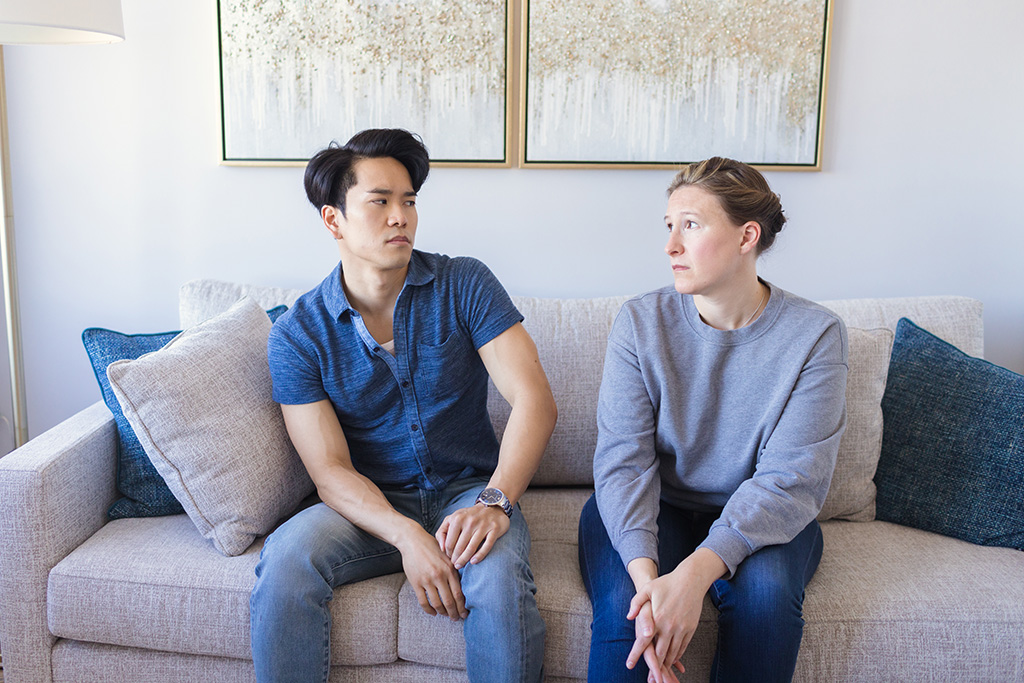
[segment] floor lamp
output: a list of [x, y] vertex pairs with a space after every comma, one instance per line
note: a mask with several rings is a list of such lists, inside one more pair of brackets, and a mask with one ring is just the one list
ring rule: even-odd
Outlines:
[[124, 33], [120, 0], [4, 0], [0, 5], [0, 153], [2, 160], [0, 167], [0, 206], [3, 210], [3, 219], [0, 225], [0, 265], [2, 269], [11, 393], [13, 413], [12, 425], [15, 449], [28, 441], [27, 416], [21, 346], [19, 303], [17, 284], [13, 211], [11, 199], [10, 166], [2, 45], [97, 43], [110, 43], [124, 40]]

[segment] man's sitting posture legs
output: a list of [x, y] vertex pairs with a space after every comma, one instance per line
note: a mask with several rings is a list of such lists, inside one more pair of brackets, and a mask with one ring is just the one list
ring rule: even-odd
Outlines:
[[[414, 136], [402, 130], [367, 130], [343, 146], [324, 149], [311, 160], [305, 174], [306, 193], [339, 248], [340, 264], [320, 285], [298, 299], [273, 327], [268, 344], [274, 400], [280, 403], [289, 435], [323, 501], [296, 514], [266, 539], [251, 600], [252, 649], [258, 681], [327, 681], [330, 668], [330, 604], [337, 586], [403, 570], [425, 613], [464, 620], [468, 674], [472, 681], [540, 681], [545, 627], [537, 609], [529, 555], [529, 531], [516, 505], [537, 468], [558, 413], [534, 345], [521, 323], [522, 317], [492, 273], [478, 260], [417, 252], [413, 248], [418, 219], [414, 200], [430, 168], [426, 150]], [[512, 408], [499, 448], [486, 408], [488, 377]]]

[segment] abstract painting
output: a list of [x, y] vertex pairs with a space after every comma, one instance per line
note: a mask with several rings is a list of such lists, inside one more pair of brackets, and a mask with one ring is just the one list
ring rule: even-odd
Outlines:
[[521, 165], [584, 167], [664, 167], [720, 155], [764, 167], [819, 169], [827, 70], [830, 3], [826, 0], [525, 0], [520, 155]]
[[252, 164], [302, 163], [333, 140], [343, 142], [360, 129], [379, 127], [402, 127], [422, 135], [433, 161], [460, 164], [509, 165], [510, 157], [509, 41], [511, 0], [219, 0], [222, 125], [222, 158], [225, 163]]

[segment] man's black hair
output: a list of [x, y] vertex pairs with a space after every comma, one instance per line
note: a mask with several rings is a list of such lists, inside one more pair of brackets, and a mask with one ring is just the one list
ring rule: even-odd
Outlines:
[[304, 182], [307, 198], [318, 211], [325, 205], [336, 206], [345, 215], [345, 199], [348, 191], [356, 182], [354, 167], [356, 161], [369, 158], [393, 158], [400, 162], [408, 171], [414, 191], [418, 193], [429, 172], [429, 156], [427, 150], [419, 137], [403, 129], [369, 129], [355, 134], [343, 147], [334, 142], [311, 158], [305, 170]]

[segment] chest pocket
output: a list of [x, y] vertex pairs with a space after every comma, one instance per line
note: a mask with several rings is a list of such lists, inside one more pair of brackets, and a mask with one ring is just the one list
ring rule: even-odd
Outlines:
[[479, 374], [482, 361], [468, 339], [456, 332], [452, 334], [440, 345], [420, 345], [416, 347], [417, 365], [415, 372], [416, 392], [418, 396], [434, 398], [446, 402], [458, 397], [473, 381]]

